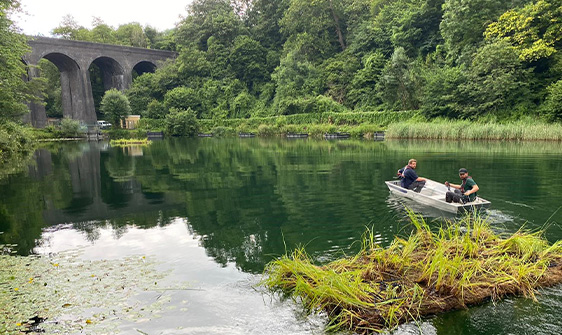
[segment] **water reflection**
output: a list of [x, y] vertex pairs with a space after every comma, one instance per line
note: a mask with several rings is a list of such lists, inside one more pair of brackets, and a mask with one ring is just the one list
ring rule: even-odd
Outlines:
[[[225, 280], [224, 276], [261, 273], [268, 261], [301, 245], [319, 262], [326, 262], [359, 249], [358, 239], [368, 226], [382, 245], [389, 243], [395, 234], [406, 234], [408, 225], [403, 203], [390, 196], [385, 184], [408, 159], [414, 157], [418, 160], [418, 174], [437, 181], [456, 180], [458, 167], [467, 167], [481, 188], [481, 195], [493, 203], [487, 214], [499, 231], [514, 232], [525, 223], [529, 229], [538, 229], [549, 223], [547, 237], [552, 241], [562, 239], [562, 211], [555, 211], [562, 203], [562, 193], [554, 191], [562, 188], [562, 176], [552, 172], [562, 170], [562, 149], [558, 143], [453, 142], [403, 141], [299, 141], [252, 139], [166, 139], [141, 148], [113, 148], [104, 143], [52, 144], [36, 152], [33, 163], [28, 170], [1, 177], [0, 210], [0, 243], [18, 243], [20, 255], [59, 248], [85, 246], [102, 255], [126, 253], [125, 248], [111, 249], [112, 245], [122, 243], [137, 251], [155, 249], [176, 266], [180, 276], [190, 277], [200, 267], [218, 269], [196, 278], [202, 281]], [[205, 255], [193, 264], [191, 255], [166, 247], [168, 233], [177, 229], [178, 222], [187, 232], [177, 237], [181, 241], [188, 237]], [[457, 334], [467, 333], [464, 325], [447, 326], [447, 319], [439, 319], [432, 331], [444, 335], [449, 328], [460, 327]], [[425, 208], [420, 212], [431, 218], [443, 218], [442, 213]], [[68, 234], [73, 234], [80, 243], [72, 244]], [[406, 326], [397, 332], [410, 333], [411, 329]], [[213, 319], [211, 311], [201, 319]]]

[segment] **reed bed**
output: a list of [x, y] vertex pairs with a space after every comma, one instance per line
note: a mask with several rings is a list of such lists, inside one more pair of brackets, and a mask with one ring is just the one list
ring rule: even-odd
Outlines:
[[393, 123], [388, 126], [386, 133], [386, 138], [400, 138], [435, 139], [458, 140], [526, 140], [530, 141], [537, 140], [545, 140], [562, 141], [562, 124], [556, 123], [549, 124], [545, 123], [514, 122], [505, 124], [492, 122], [488, 123], [484, 123], [465, 121], [448, 121], [428, 122], [413, 122]]
[[470, 215], [432, 230], [422, 217], [409, 213], [414, 227], [413, 232], [406, 238], [396, 237], [388, 248], [384, 248], [374, 242], [373, 233], [369, 231], [365, 232], [361, 251], [355, 256], [337, 260], [323, 266], [316, 266], [302, 248], [268, 264], [262, 284], [275, 292], [282, 292], [302, 302], [308, 313], [325, 311], [330, 319], [328, 328], [332, 330], [349, 330], [362, 334], [385, 331], [406, 322], [430, 315], [499, 299], [507, 295], [519, 295], [534, 299], [538, 288], [550, 286], [562, 282], [562, 241], [550, 245], [544, 238], [542, 232], [531, 232], [519, 231], [510, 236], [501, 236], [492, 230], [486, 219], [476, 215]]

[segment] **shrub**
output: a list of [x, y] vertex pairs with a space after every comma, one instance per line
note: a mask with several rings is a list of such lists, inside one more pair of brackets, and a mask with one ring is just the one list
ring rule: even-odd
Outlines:
[[74, 120], [69, 118], [62, 118], [60, 126], [61, 136], [66, 137], [76, 137], [78, 134], [80, 130], [80, 124], [78, 120]]
[[137, 129], [141, 129], [144, 131], [164, 131], [166, 127], [166, 120], [164, 119], [141, 118], [138, 123], [137, 125]]
[[200, 126], [196, 118], [195, 112], [193, 110], [189, 109], [181, 111], [180, 110], [172, 109], [166, 117], [166, 133], [172, 136], [196, 136], [199, 131]]
[[554, 121], [562, 121], [562, 80], [560, 80], [555, 83], [551, 85], [547, 88], [548, 94], [542, 108], [543, 113], [550, 119]]
[[260, 124], [258, 127], [257, 134], [260, 136], [268, 137], [273, 136], [276, 134], [277, 128], [273, 126], [264, 124]]
[[212, 132], [215, 137], [229, 137], [234, 136], [236, 135], [236, 131], [234, 128], [221, 126], [217, 126], [212, 129]]
[[3, 121], [0, 125], [0, 164], [4, 163], [7, 160], [19, 155], [29, 154], [33, 149], [34, 141], [31, 134], [23, 127], [13, 122], [7, 121]]

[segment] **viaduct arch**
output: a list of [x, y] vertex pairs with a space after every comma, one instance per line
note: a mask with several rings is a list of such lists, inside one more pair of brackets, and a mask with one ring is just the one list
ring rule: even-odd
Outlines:
[[[174, 52], [114, 45], [41, 37], [34, 37], [28, 43], [31, 48], [31, 52], [24, 56], [24, 61], [28, 66], [28, 78], [34, 78], [40, 75], [37, 66], [42, 57], [50, 61], [60, 70], [63, 116], [77, 120], [83, 121], [88, 124], [93, 124], [97, 120], [89, 72], [89, 68], [93, 64], [97, 65], [101, 71], [104, 89], [115, 88], [119, 90], [126, 90], [132, 84], [133, 70], [139, 73], [152, 72], [167, 59], [173, 59], [178, 55]], [[30, 112], [26, 117], [26, 121], [30, 122], [34, 127], [45, 127], [47, 119], [44, 105], [30, 102]]]

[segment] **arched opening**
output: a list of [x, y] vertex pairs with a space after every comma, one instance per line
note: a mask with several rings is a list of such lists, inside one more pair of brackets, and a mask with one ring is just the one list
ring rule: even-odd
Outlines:
[[78, 103], [83, 100], [84, 93], [82, 89], [82, 84], [80, 78], [80, 67], [72, 58], [60, 53], [51, 53], [44, 56], [38, 63], [41, 77], [45, 78], [47, 82], [46, 88], [45, 109], [47, 116], [51, 118], [60, 118], [64, 117], [77, 119], [84, 107]]
[[127, 83], [125, 79], [125, 72], [122, 66], [114, 59], [107, 57], [99, 57], [93, 61], [88, 69], [96, 114], [99, 120], [101, 116], [99, 108], [103, 96], [107, 90], [114, 88], [122, 91], [127, 87]]
[[133, 75], [133, 80], [137, 77], [145, 73], [153, 73], [155, 72], [157, 67], [154, 63], [147, 61], [142, 61], [138, 63], [133, 67], [133, 72], [132, 77]]
[[60, 72], [56, 65], [44, 58], [40, 60], [38, 65], [40, 70], [41, 77], [46, 80], [46, 84], [44, 87], [44, 101], [46, 114], [51, 124], [53, 119], [60, 119], [63, 117], [61, 85]]

